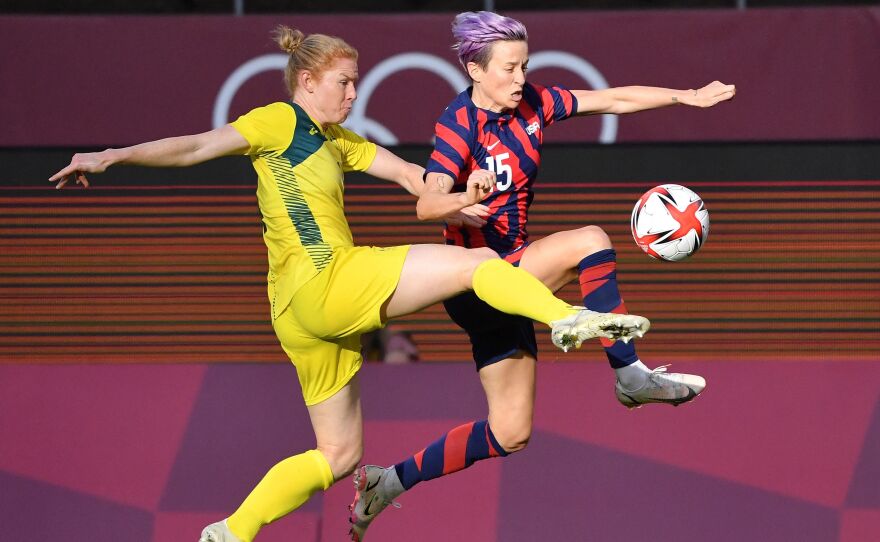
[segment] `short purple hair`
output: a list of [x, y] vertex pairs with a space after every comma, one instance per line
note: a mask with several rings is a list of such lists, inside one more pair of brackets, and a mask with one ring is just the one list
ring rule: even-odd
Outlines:
[[475, 62], [484, 69], [488, 67], [493, 43], [497, 41], [528, 41], [527, 29], [520, 21], [488, 11], [478, 12], [464, 12], [457, 15], [452, 24], [452, 32], [456, 41], [452, 48], [458, 52], [460, 62], [466, 70], [468, 62]]

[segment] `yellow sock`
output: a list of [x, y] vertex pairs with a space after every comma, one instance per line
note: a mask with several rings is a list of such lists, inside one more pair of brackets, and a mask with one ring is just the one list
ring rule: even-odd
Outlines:
[[263, 526], [291, 512], [302, 505], [318, 490], [325, 490], [331, 486], [334, 480], [329, 464], [319, 450], [312, 450], [286, 459], [273, 466], [245, 500], [236, 512], [227, 519], [227, 527], [243, 542], [251, 542]]
[[481, 299], [498, 310], [511, 314], [521, 315], [546, 324], [570, 315], [573, 311], [572, 306], [557, 298], [540, 280], [523, 270], [515, 267], [502, 259], [491, 259], [478, 264], [472, 279], [474, 293]]

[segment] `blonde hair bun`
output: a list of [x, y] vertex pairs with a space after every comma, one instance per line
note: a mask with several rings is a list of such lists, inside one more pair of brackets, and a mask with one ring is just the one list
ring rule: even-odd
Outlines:
[[308, 71], [315, 77], [320, 77], [324, 70], [337, 58], [349, 58], [356, 61], [358, 56], [357, 51], [343, 40], [337, 37], [320, 34], [311, 34], [307, 36], [302, 32], [283, 25], [278, 25], [271, 35], [280, 49], [290, 56], [284, 74], [285, 85], [292, 99], [297, 87], [297, 79], [299, 72]]
[[280, 49], [290, 55], [295, 53], [305, 39], [305, 35], [300, 30], [292, 29], [284, 25], [279, 25], [274, 32], [274, 38]]

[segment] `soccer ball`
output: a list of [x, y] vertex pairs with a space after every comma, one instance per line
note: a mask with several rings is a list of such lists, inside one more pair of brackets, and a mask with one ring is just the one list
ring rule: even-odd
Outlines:
[[710, 226], [709, 214], [702, 200], [696, 193], [685, 187], [674, 184], [664, 184], [653, 188], [644, 193], [636, 203], [631, 216], [631, 231], [637, 245], [652, 258], [668, 261], [679, 261], [688, 257], [698, 250], [707, 240]]

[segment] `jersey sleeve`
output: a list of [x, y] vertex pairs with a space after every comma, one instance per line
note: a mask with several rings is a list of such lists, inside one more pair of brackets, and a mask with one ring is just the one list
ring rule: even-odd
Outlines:
[[375, 143], [369, 141], [352, 131], [340, 126], [333, 126], [329, 128], [342, 155], [342, 166], [344, 172], [357, 171], [364, 171], [369, 168], [375, 158], [377, 151], [377, 147]]
[[572, 92], [565, 88], [560, 86], [555, 86], [545, 87], [540, 85], [530, 84], [526, 84], [532, 88], [536, 95], [538, 103], [542, 110], [545, 125], [549, 125], [561, 120], [564, 120], [574, 115], [577, 111], [577, 99]]
[[277, 102], [272, 104], [254, 109], [240, 117], [230, 124], [248, 141], [249, 147], [247, 155], [254, 155], [280, 153], [290, 146], [296, 124], [296, 116], [292, 107], [288, 104], [281, 102]]
[[455, 115], [447, 109], [441, 116], [435, 126], [435, 144], [426, 166], [426, 173], [442, 173], [450, 176], [453, 180], [457, 180], [464, 170], [471, 156], [470, 137], [470, 131], [458, 122]]

